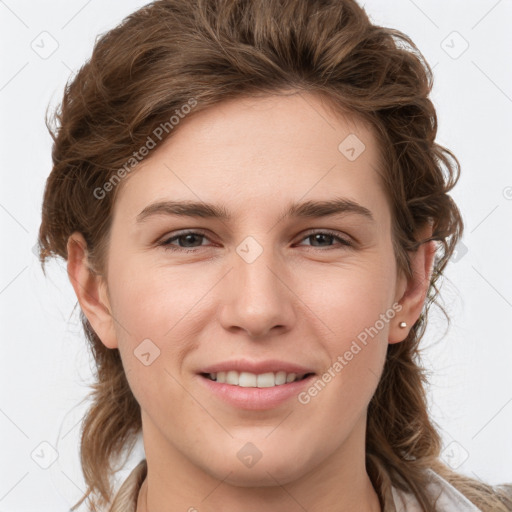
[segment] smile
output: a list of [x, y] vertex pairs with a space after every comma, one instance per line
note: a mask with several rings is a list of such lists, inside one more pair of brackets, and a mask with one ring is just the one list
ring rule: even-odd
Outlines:
[[246, 387], [269, 388], [299, 381], [312, 374], [309, 373], [303, 374], [292, 373], [288, 373], [284, 371], [273, 372], [269, 372], [258, 374], [244, 371], [240, 372], [233, 370], [213, 373], [201, 374], [205, 377], [215, 382], [228, 384], [233, 386]]

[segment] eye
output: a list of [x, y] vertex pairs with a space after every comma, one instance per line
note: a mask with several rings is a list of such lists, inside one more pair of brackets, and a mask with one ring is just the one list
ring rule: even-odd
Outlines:
[[[206, 239], [206, 235], [202, 233], [193, 231], [185, 231], [171, 237], [159, 243], [159, 245], [163, 246], [165, 250], [178, 251], [195, 252], [194, 248], [200, 247], [202, 243], [197, 244], [198, 239], [201, 243], [202, 239]], [[180, 244], [177, 246], [171, 244], [175, 241], [182, 242], [184, 246]]]
[[[207, 238], [205, 234], [197, 231], [184, 231], [162, 241], [158, 245], [163, 246], [165, 250], [190, 252], [194, 252], [203, 245], [202, 241]], [[303, 241], [309, 239], [314, 243], [309, 247], [316, 247], [337, 248], [327, 242], [331, 241], [337, 241], [342, 246], [349, 247], [353, 247], [353, 243], [349, 240], [341, 236], [337, 232], [329, 231], [316, 231], [306, 235], [301, 240]], [[173, 243], [178, 241], [178, 245]], [[318, 243], [321, 245], [313, 245]]]
[[[337, 232], [329, 231], [315, 231], [305, 236], [302, 240], [310, 239], [317, 243], [327, 242], [331, 240], [338, 241], [340, 245], [348, 247], [353, 247], [353, 243], [348, 239], [340, 236]], [[336, 248], [336, 246], [328, 245], [324, 245], [324, 247], [332, 248]], [[311, 247], [322, 247], [322, 245], [311, 245]]]

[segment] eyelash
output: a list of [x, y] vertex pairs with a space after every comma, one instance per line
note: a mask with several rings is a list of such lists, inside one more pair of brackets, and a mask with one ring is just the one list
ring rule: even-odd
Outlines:
[[[166, 250], [176, 252], [182, 252], [195, 253], [204, 246], [200, 246], [195, 248], [187, 248], [176, 246], [172, 246], [171, 242], [188, 235], [199, 235], [200, 237], [207, 238], [206, 234], [198, 231], [185, 231], [164, 240], [157, 245], [162, 246]], [[328, 230], [323, 230], [309, 233], [301, 239], [301, 241], [318, 234], [326, 235], [331, 237], [338, 241], [344, 247], [349, 248], [353, 248], [354, 244], [350, 241], [340, 236], [335, 232]], [[320, 247], [310, 246], [310, 248], [324, 250], [334, 249], [337, 247], [328, 247], [324, 249]]]

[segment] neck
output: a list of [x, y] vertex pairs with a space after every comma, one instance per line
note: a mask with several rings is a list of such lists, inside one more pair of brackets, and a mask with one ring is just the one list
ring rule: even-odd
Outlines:
[[346, 512], [356, 510], [360, 512], [381, 512], [381, 507], [378, 496], [366, 471], [364, 453], [364, 430], [355, 433], [355, 439], [347, 439], [343, 446], [295, 479], [287, 480], [286, 474], [272, 475], [267, 471], [268, 478], [253, 482], [248, 486], [230, 478], [231, 471], [219, 478], [210, 467], [205, 469], [196, 466], [178, 450], [165, 442], [158, 430], [151, 425], [146, 425], [144, 440], [148, 471], [138, 497], [137, 512], [153, 512], [163, 510], [181, 510], [191, 512], [238, 512], [242, 510], [246, 512], [280, 512], [284, 510], [291, 512]]
[[[288, 499], [280, 499], [281, 505], [273, 505], [272, 509], [265, 508], [265, 510], [282, 510], [302, 512], [306, 510], [313, 512], [321, 511], [326, 512], [351, 512], [356, 509], [360, 512], [381, 512], [382, 510], [379, 498], [368, 478], [360, 500], [354, 499], [339, 500], [339, 503], [333, 503], [328, 509], [323, 505], [319, 505], [308, 508], [304, 506], [288, 491], [283, 488], [283, 494], [288, 494]], [[148, 478], [146, 478], [141, 487], [137, 502], [136, 512], [147, 512], [169, 508], [168, 506], [161, 507], [157, 504], [149, 505], [148, 494]], [[240, 498], [237, 505], [232, 508], [221, 510], [240, 510], [245, 507], [243, 510], [251, 511], [262, 510], [257, 507], [268, 507], [269, 495], [264, 499], [258, 501], [259, 505], [248, 495]], [[188, 512], [209, 512], [214, 510], [214, 503], [222, 501], [218, 499], [212, 501], [209, 507], [202, 506], [202, 502], [205, 498], [198, 500], [189, 500], [188, 503], [199, 503], [199, 508], [192, 506], [183, 509], [185, 499], [180, 502], [171, 509], [184, 510]], [[165, 503], [177, 503], [176, 499]], [[152, 501], [156, 501], [158, 504], [158, 499]], [[235, 503], [236, 499], [231, 501]], [[248, 510], [247, 506], [251, 506]]]

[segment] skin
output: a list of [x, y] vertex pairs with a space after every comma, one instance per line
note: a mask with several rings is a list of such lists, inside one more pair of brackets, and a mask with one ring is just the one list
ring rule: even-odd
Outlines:
[[[233, 99], [182, 120], [172, 137], [155, 149], [122, 184], [115, 202], [106, 273], [96, 275], [89, 271], [85, 240], [75, 231], [68, 241], [68, 272], [82, 309], [105, 346], [119, 349], [131, 389], [141, 407], [148, 475], [140, 493], [137, 511], [194, 510], [201, 512], [320, 511], [380, 511], [379, 501], [365, 468], [365, 424], [368, 405], [383, 369], [387, 344], [402, 342], [422, 311], [432, 269], [436, 242], [424, 243], [412, 257], [413, 278], [408, 280], [397, 271], [391, 240], [391, 210], [379, 179], [377, 143], [369, 127], [334, 114], [321, 98], [308, 93]], [[278, 407], [262, 411], [243, 410], [225, 403], [205, 389], [196, 372], [206, 365], [239, 357], [257, 360], [275, 358], [311, 367], [319, 376], [347, 351], [355, 338], [395, 304], [402, 308], [340, 372], [306, 405], [293, 398]], [[136, 217], [151, 202], [171, 199], [221, 203], [234, 215], [231, 221], [159, 215], [137, 224]], [[355, 214], [322, 218], [282, 219], [283, 208], [293, 201], [323, 200], [335, 197], [347, 197], [371, 210], [374, 224]], [[206, 236], [189, 241], [181, 239], [182, 252], [172, 252], [157, 244], [183, 229], [202, 229]], [[337, 147], [352, 132], [367, 146], [357, 160], [349, 161]], [[235, 250], [248, 235], [258, 241], [263, 251], [250, 265]], [[147, 337], [160, 349], [160, 355], [147, 367], [133, 353]], [[236, 453], [249, 441], [263, 454], [260, 460], [250, 468], [241, 463]], [[315, 240], [310, 231], [333, 230], [356, 244], [351, 249], [330, 238]]]

